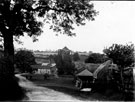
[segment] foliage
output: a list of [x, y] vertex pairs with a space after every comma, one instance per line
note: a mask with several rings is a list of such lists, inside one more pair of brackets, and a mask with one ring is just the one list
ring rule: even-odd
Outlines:
[[5, 56], [13, 56], [14, 54], [13, 42], [13, 38], [16, 40], [14, 41], [19, 41], [19, 37], [22, 36], [27, 33], [28, 35], [29, 36], [33, 38], [33, 42], [34, 41], [38, 40], [35, 38], [40, 35], [42, 32], [41, 28], [43, 25], [43, 21], [36, 18], [44, 17], [43, 18], [45, 22], [50, 24], [50, 29], [52, 29], [56, 32], [59, 32], [71, 36], [75, 34], [71, 31], [74, 29], [73, 26], [74, 23], [78, 25], [82, 25], [86, 24], [83, 22], [86, 20], [94, 20], [94, 15], [95, 17], [97, 13], [94, 9], [94, 7], [92, 3], [90, 3], [90, 0], [43, 0], [1, 0], [0, 3], [0, 37], [2, 37], [4, 41], [4, 44]]
[[92, 53], [92, 55], [91, 53], [85, 61], [85, 63], [102, 63], [106, 61], [107, 60], [109, 59], [103, 54], [97, 53]]
[[58, 74], [62, 74], [60, 75], [65, 74], [71, 74], [71, 76], [74, 72], [74, 64], [72, 63], [72, 59], [70, 53], [64, 53], [63, 50], [61, 50], [57, 53], [59, 54], [55, 56], [54, 59], [55, 62], [58, 69]]
[[9, 65], [13, 64], [11, 63], [9, 58], [3, 57], [1, 57], [0, 60], [0, 81], [3, 77], [4, 76], [5, 77], [13, 75], [11, 73], [13, 72], [11, 70], [13, 69], [9, 69], [7, 68], [11, 66]]
[[73, 54], [73, 60], [76, 61], [80, 60], [80, 57], [78, 53], [77, 52]]
[[[4, 43], [4, 56], [8, 58], [11, 64], [8, 68], [11, 69], [12, 73], [13, 73], [12, 76], [14, 76], [14, 64], [13, 66], [14, 60], [14, 48], [13, 39], [19, 42], [19, 38], [20, 36], [24, 36], [24, 34], [28, 34], [28, 36], [32, 37], [34, 42], [35, 41], [38, 39], [36, 37], [40, 35], [42, 32], [41, 28], [43, 25], [43, 23], [38, 19], [36, 18], [43, 17], [45, 22], [50, 24], [50, 29], [52, 29], [56, 32], [63, 32], [63, 34], [66, 34], [70, 36], [74, 35], [71, 30], [75, 29], [72, 27], [74, 23], [78, 25], [84, 25], [84, 21], [87, 19], [88, 20], [93, 20], [96, 13], [94, 9], [93, 8], [93, 4], [90, 3], [90, 0], [0, 0], [0, 40], [2, 39]], [[8, 96], [12, 96], [12, 94], [10, 95], [5, 95]]]
[[[113, 44], [111, 47], [104, 49], [104, 53], [110, 58], [112, 59], [114, 63], [118, 65], [119, 71], [118, 71], [116, 76], [115, 73], [112, 74], [114, 78], [115, 83], [117, 83], [117, 85], [119, 88], [119, 90], [123, 92], [123, 91], [129, 94], [126, 88], [128, 86], [131, 84], [132, 84], [133, 80], [133, 69], [132, 71], [131, 70], [132, 73], [130, 73], [129, 74], [130, 71], [129, 69], [129, 73], [127, 70], [126, 72], [127, 69], [125, 69], [132, 66], [132, 68], [133, 68], [134, 60], [134, 46], [133, 44], [127, 45], [129, 44], [124, 45], [118, 44]], [[130, 82], [131, 81], [131, 82], [129, 83], [127, 84], [126, 80], [126, 76]], [[128, 73], [128, 74], [128, 77], [126, 74], [124, 73]], [[132, 77], [129, 77], [130, 76]]]
[[133, 44], [127, 45], [129, 44], [125, 45], [118, 44], [114, 44], [110, 47], [103, 50], [105, 51], [103, 51], [108, 57], [112, 59], [115, 64], [116, 64], [121, 68], [123, 68], [131, 66], [134, 62], [134, 45]]
[[21, 72], [32, 72], [32, 69], [30, 65], [37, 63], [35, 62], [35, 58], [32, 52], [31, 51], [21, 50], [19, 51], [15, 54], [15, 63], [17, 68], [20, 69]]
[[[2, 38], [4, 43], [4, 56], [9, 57], [10, 57], [12, 63], [14, 63], [14, 52], [13, 39], [18, 42], [20, 43], [19, 38], [20, 36], [24, 36], [24, 34], [28, 34], [28, 36], [32, 37], [34, 42], [35, 41], [38, 39], [36, 37], [40, 35], [42, 32], [43, 23], [41, 19], [40, 18], [42, 17], [44, 22], [50, 24], [50, 29], [53, 29], [53, 31], [58, 32], [71, 36], [75, 34], [71, 31], [74, 29], [72, 24], [83, 25], [86, 23], [83, 21], [88, 20], [93, 20], [97, 13], [94, 9], [94, 7], [92, 3], [90, 3], [90, 0], [1, 0], [0, 3], [0, 38]], [[14, 66], [13, 65], [9, 67], [13, 69], [14, 69]]]
[[24, 35], [24, 31], [25, 32], [30, 36], [33, 36], [34, 38], [42, 32], [40, 27], [44, 24], [41, 21], [37, 20], [37, 17], [44, 17], [44, 21], [51, 24], [50, 28], [57, 32], [62, 32], [62, 30], [64, 34], [72, 35], [74, 34], [70, 31], [73, 30], [72, 24], [75, 23], [78, 25], [84, 25], [84, 20], [94, 20], [94, 16], [96, 15], [96, 11], [93, 8], [93, 4], [89, 2], [91, 1], [89, 0], [45, 0], [1, 0], [0, 3], [0, 21], [1, 29], [0, 29], [2, 37], [4, 34], [4, 30], [11, 31], [14, 36], [19, 37], [20, 35]]

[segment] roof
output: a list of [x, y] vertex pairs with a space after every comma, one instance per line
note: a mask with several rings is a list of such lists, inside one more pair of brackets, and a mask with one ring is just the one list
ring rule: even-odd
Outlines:
[[35, 69], [51, 69], [51, 68], [56, 66], [56, 64], [54, 63], [51, 64], [47, 63], [43, 63], [42, 65], [40, 64], [31, 65], [32, 68]]
[[81, 62], [74, 62], [75, 66], [76, 69], [79, 70], [85, 67], [85, 63]]
[[46, 66], [50, 64], [48, 63], [42, 63], [42, 66]]
[[57, 64], [53, 63], [49, 66], [52, 67], [57, 66], [55, 65]]
[[69, 52], [69, 50], [66, 46], [62, 49], [64, 50], [68, 50]]
[[110, 60], [107, 61], [101, 64], [100, 65], [94, 72], [93, 75], [94, 78], [97, 78], [99, 75], [101, 77], [100, 73], [101, 75], [104, 71], [105, 73], [105, 70], [109, 68], [109, 65], [113, 62]]
[[[109, 60], [101, 64], [95, 64], [91, 63], [83, 65], [85, 64], [82, 64], [81, 66], [81, 63], [79, 67], [81, 67], [77, 70], [76, 75], [79, 76], [95, 76], [93, 77], [97, 78], [97, 74], [102, 70], [103, 70], [107, 69], [112, 62], [113, 61]], [[79, 65], [79, 63], [74, 65], [77, 65], [75, 66]]]
[[77, 72], [80, 72], [87, 68], [92, 74], [97, 68], [98, 68], [100, 64], [88, 63], [79, 62], [75, 62], [75, 66], [77, 70]]
[[91, 72], [93, 73], [100, 65], [100, 64], [88, 63], [86, 63], [86, 66], [90, 71]]
[[93, 76], [93, 75], [88, 69], [84, 69], [84, 70], [77, 74], [75, 75], [80, 76]]
[[38, 64], [36, 65], [32, 65], [30, 66], [34, 69], [50, 69], [50, 67], [48, 66], [43, 66]]

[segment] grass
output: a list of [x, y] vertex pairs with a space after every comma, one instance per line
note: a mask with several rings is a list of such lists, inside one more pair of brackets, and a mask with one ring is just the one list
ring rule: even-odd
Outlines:
[[109, 91], [106, 93], [90, 92], [86, 92], [80, 91], [76, 88], [74, 83], [73, 82], [73, 77], [69, 76], [70, 77], [66, 76], [57, 78], [53, 78], [45, 80], [44, 80], [42, 76], [36, 76], [34, 77], [30, 80], [36, 84], [36, 85], [46, 87], [52, 89], [56, 91], [63, 92], [61, 93], [67, 94], [80, 100], [85, 100], [83, 101], [87, 100], [87, 101], [91, 100], [96, 101], [94, 100], [105, 101], [121, 101], [123, 100], [123, 96], [122, 98], [121, 94], [117, 93], [112, 93], [114, 92]]

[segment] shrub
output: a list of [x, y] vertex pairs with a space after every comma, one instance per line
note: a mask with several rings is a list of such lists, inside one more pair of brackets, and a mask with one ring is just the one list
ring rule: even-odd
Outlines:
[[35, 60], [35, 58], [32, 52], [31, 51], [21, 50], [19, 51], [15, 54], [15, 63], [17, 68], [22, 72], [30, 72], [31, 73], [33, 71], [31, 67], [31, 65], [36, 63]]
[[85, 61], [85, 63], [102, 63], [108, 60], [108, 59], [104, 54], [96, 53], [92, 53], [92, 55], [91, 53]]

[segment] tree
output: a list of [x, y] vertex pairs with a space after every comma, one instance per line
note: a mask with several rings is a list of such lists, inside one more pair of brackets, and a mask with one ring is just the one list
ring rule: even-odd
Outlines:
[[[36, 36], [40, 35], [42, 31], [41, 28], [43, 25], [43, 23], [36, 18], [39, 17], [44, 17], [44, 21], [46, 22], [50, 22], [52, 25], [51, 24], [50, 28], [57, 32], [60, 32], [71, 36], [75, 34], [71, 32], [74, 28], [71, 26], [75, 23], [78, 25], [85, 25], [84, 20], [94, 20], [94, 18], [92, 18], [96, 15], [96, 11], [94, 10], [93, 9], [93, 4], [89, 3], [91, 1], [89, 0], [73, 0], [75, 1], [69, 0], [1, 0], [0, 3], [0, 36], [3, 38], [4, 42], [4, 55], [10, 59], [13, 64], [14, 60], [14, 50], [13, 39], [14, 37], [17, 42], [19, 37], [19, 36], [23, 36], [26, 33], [31, 37], [33, 38], [33, 41], [36, 41]], [[10, 73], [11, 71], [10, 75], [14, 75], [14, 69], [13, 65], [12, 65], [9, 70], [11, 70]]]
[[120, 70], [124, 70], [124, 68], [131, 66], [134, 62], [134, 45], [133, 44], [127, 45], [129, 44], [125, 45], [117, 44], [113, 44], [111, 47], [107, 48], [106, 47], [103, 51], [107, 56], [113, 60], [113, 62], [119, 66]]
[[102, 63], [106, 61], [108, 59], [107, 56], [103, 55], [105, 54], [96, 53], [92, 53], [92, 55], [91, 53], [85, 61], [85, 63]]
[[40, 35], [42, 32], [41, 28], [44, 24], [39, 20], [36, 18], [43, 17], [45, 22], [51, 24], [49, 29], [53, 29], [55, 32], [59, 32], [71, 36], [75, 34], [71, 31], [74, 29], [73, 26], [74, 23], [78, 25], [85, 25], [84, 21], [87, 19], [88, 20], [94, 20], [94, 16], [98, 13], [93, 9], [93, 4], [90, 3], [90, 0], [0, 0], [0, 36], [3, 40], [4, 44], [4, 54], [5, 58], [9, 59], [10, 63], [12, 63], [8, 69], [8, 72], [6, 76], [8, 76], [12, 80], [14, 77], [14, 49], [13, 40], [18, 41], [19, 37], [24, 35], [25, 34], [33, 38], [33, 42], [34, 41], [38, 40], [35, 38]]
[[73, 60], [76, 61], [80, 60], [79, 54], [77, 52], [73, 54]]
[[32, 70], [31, 65], [36, 63], [35, 60], [35, 58], [32, 52], [30, 51], [25, 50], [22, 50], [18, 51], [15, 55], [15, 63], [17, 68], [22, 72], [30, 72], [31, 74]]
[[120, 71], [120, 75], [121, 79], [122, 88], [124, 88], [124, 81], [123, 76], [124, 68], [131, 66], [134, 64], [134, 45], [133, 44], [127, 45], [129, 44], [124, 45], [118, 44], [114, 44], [108, 48], [105, 48], [103, 51], [108, 57], [112, 59], [115, 64], [117, 64]]
[[75, 67], [74, 69], [74, 64], [72, 62], [71, 54], [69, 53], [67, 53], [63, 50], [59, 50], [58, 53], [59, 54], [54, 57], [54, 60], [58, 69], [58, 74], [62, 75], [63, 74], [68, 74], [73, 75], [74, 71]]

